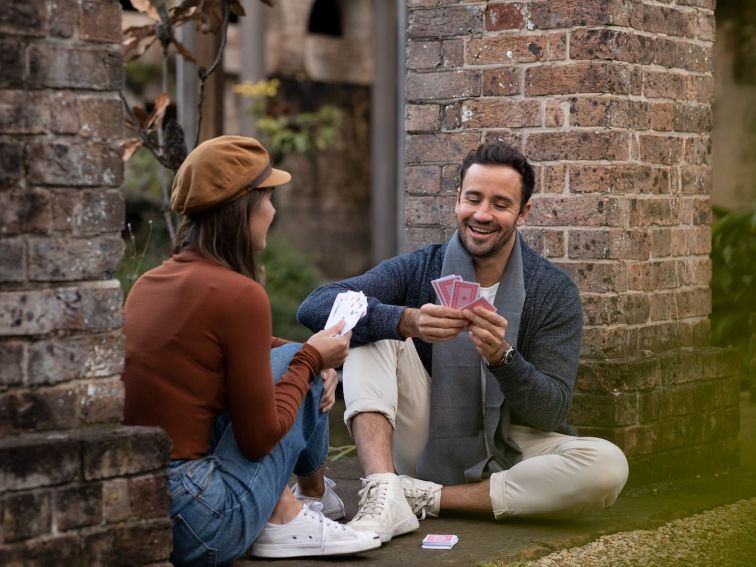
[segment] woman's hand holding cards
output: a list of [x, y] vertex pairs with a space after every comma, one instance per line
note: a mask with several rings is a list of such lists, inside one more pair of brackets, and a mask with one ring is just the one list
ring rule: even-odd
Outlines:
[[325, 369], [338, 367], [342, 365], [349, 351], [349, 342], [351, 338], [351, 332], [343, 335], [338, 334], [343, 330], [345, 323], [342, 319], [337, 324], [312, 335], [307, 342], [319, 352], [323, 361], [323, 368]]

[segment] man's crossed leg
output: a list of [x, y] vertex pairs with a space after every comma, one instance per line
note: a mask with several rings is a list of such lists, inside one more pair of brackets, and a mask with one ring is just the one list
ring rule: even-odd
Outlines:
[[417, 354], [412, 340], [402, 341], [385, 340], [352, 349], [344, 365], [345, 421], [354, 439], [365, 476], [360, 494], [360, 508], [350, 524], [353, 528], [377, 531], [384, 542], [418, 528], [417, 517], [437, 516], [443, 511], [492, 511], [496, 519], [511, 516], [570, 517], [603, 509], [613, 504], [627, 481], [628, 469], [626, 458], [620, 449], [606, 440], [589, 437], [575, 437], [513, 424], [509, 434], [522, 450], [522, 460], [507, 471], [496, 473], [481, 482], [451, 486], [444, 486], [416, 478], [416, 464], [428, 438], [431, 381]]

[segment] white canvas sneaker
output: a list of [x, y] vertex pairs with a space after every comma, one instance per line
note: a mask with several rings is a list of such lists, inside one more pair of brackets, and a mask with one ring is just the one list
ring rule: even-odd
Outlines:
[[438, 517], [440, 513], [440, 501], [442, 485], [428, 481], [418, 479], [402, 474], [399, 478], [405, 496], [413, 512], [421, 521], [427, 517]]
[[286, 558], [293, 557], [351, 555], [380, 547], [381, 543], [379, 536], [371, 532], [355, 530], [346, 525], [331, 521], [322, 514], [319, 503], [303, 504], [302, 511], [289, 523], [280, 525], [267, 523], [247, 554], [254, 557], [275, 558]]
[[346, 524], [358, 530], [368, 530], [378, 534], [382, 542], [388, 542], [393, 537], [416, 530], [420, 526], [404, 495], [398, 476], [393, 473], [376, 473], [362, 479], [363, 487], [359, 493], [360, 498], [358, 511], [352, 520]]
[[322, 504], [322, 511], [323, 515], [332, 520], [338, 520], [345, 517], [345, 509], [342, 499], [335, 493], [335, 482], [331, 479], [325, 476], [324, 480], [325, 484], [325, 491], [322, 497], [318, 498], [310, 497], [304, 495], [300, 492], [299, 485], [295, 484], [292, 488], [293, 495], [302, 503], [313, 503], [318, 502]]

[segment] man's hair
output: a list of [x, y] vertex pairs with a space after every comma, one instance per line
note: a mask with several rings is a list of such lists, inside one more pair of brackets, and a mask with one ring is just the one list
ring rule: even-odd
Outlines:
[[520, 206], [521, 210], [529, 200], [533, 193], [535, 181], [534, 170], [523, 154], [513, 147], [501, 141], [497, 140], [480, 144], [476, 150], [471, 150], [463, 160], [460, 173], [460, 189], [467, 171], [472, 164], [488, 165], [509, 166], [519, 173], [521, 177], [522, 198]]
[[218, 208], [196, 215], [183, 217], [177, 232], [174, 254], [189, 246], [194, 247], [199, 254], [220, 264], [257, 281], [259, 276], [255, 259], [255, 253], [251, 237], [249, 220], [252, 213], [260, 204], [265, 193], [265, 189], [255, 189], [247, 191], [242, 197], [233, 200]]

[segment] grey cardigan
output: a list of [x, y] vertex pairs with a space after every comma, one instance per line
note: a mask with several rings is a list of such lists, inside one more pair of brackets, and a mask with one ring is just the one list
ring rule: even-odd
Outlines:
[[[524, 280], [526, 293], [520, 325], [516, 356], [509, 365], [492, 370], [508, 402], [512, 423], [527, 425], [541, 430], [575, 434], [566, 419], [571, 402], [578, 365], [583, 324], [581, 303], [578, 289], [567, 274], [539, 255], [521, 240]], [[362, 275], [322, 286], [311, 293], [300, 306], [296, 319], [315, 332], [323, 328], [337, 294], [346, 290], [363, 291], [368, 298], [368, 314], [354, 327], [351, 344], [355, 346], [386, 339], [402, 340], [397, 331], [399, 320], [405, 308], [436, 302], [435, 294], [430, 281], [439, 277], [447, 243], [430, 245], [422, 249], [386, 260]], [[432, 346], [414, 337], [415, 346], [428, 373], [432, 376]]]

